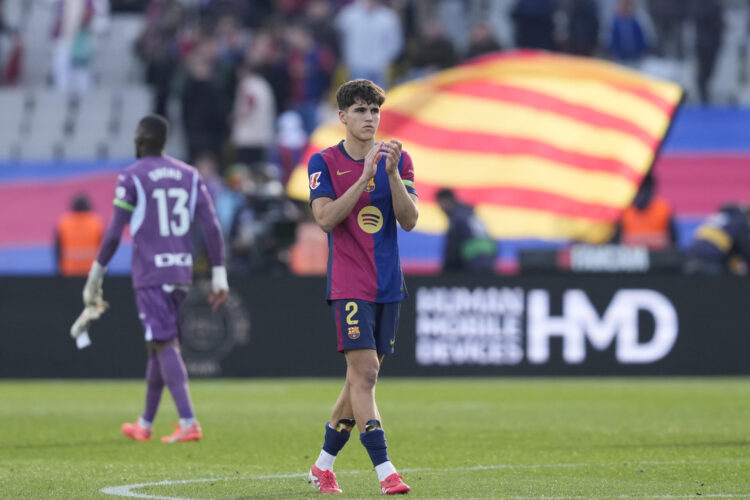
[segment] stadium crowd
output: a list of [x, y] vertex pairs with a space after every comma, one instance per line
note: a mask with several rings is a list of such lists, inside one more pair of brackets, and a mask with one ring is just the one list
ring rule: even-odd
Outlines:
[[[86, 90], [93, 84], [87, 76], [87, 67], [96, 39], [85, 35], [96, 22], [124, 11], [143, 12], [143, 27], [132, 48], [142, 63], [144, 79], [153, 91], [153, 110], [165, 116], [182, 129], [186, 142], [185, 158], [197, 166], [214, 196], [233, 270], [255, 271], [287, 268], [296, 225], [308, 219], [309, 210], [285, 198], [284, 187], [317, 124], [335, 112], [331, 95], [338, 85], [349, 78], [367, 78], [385, 87], [428, 74], [491, 51], [516, 48], [532, 48], [605, 58], [648, 71], [664, 71], [670, 64], [650, 65], [650, 58], [696, 67], [692, 100], [711, 102], [710, 83], [724, 39], [728, 9], [746, 7], [750, 2], [742, 0], [311, 0], [49, 0], [49, 8], [54, 10], [53, 40], [55, 45], [50, 72], [53, 86]], [[5, 49], [6, 60], [0, 60], [5, 85], [17, 84], [23, 52]], [[4, 2], [0, 0], [0, 28], [13, 47], [22, 47], [22, 37], [2, 16]]]

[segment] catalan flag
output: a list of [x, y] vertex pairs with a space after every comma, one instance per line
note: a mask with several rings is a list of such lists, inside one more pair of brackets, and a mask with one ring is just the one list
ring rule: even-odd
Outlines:
[[[529, 239], [599, 243], [607, 240], [622, 210], [631, 202], [642, 179], [651, 166], [682, 97], [681, 87], [603, 61], [534, 51], [519, 51], [489, 55], [389, 90], [382, 110], [378, 139], [399, 138], [413, 158], [420, 201], [420, 218], [416, 230], [428, 233], [443, 233], [448, 222], [435, 202], [435, 193], [442, 187], [452, 188], [460, 199], [475, 206], [493, 236], [499, 239]], [[310, 155], [338, 142], [345, 135], [341, 123], [322, 124], [313, 134], [303, 163], [295, 171], [287, 188], [291, 197], [308, 199], [306, 162]]]

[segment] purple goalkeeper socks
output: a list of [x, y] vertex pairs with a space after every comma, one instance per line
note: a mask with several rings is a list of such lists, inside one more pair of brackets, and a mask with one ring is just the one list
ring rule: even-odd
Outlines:
[[144, 420], [153, 424], [160, 401], [164, 385], [164, 381], [162, 377], [159, 361], [156, 355], [150, 355], [148, 358], [146, 373], [147, 390], [146, 395], [145, 408], [141, 418]]
[[187, 380], [187, 372], [180, 354], [179, 349], [175, 346], [171, 345], [164, 348], [158, 356], [162, 376], [171, 393], [181, 419], [185, 419], [194, 418], [192, 405], [188, 391]]

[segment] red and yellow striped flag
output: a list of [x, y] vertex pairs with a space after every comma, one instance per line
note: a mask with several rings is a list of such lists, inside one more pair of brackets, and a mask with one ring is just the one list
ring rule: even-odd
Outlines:
[[[649, 170], [682, 96], [681, 87], [599, 60], [530, 51], [489, 55], [421, 79], [398, 86], [389, 91], [381, 115], [378, 139], [399, 138], [413, 158], [420, 201], [419, 232], [439, 233], [446, 229], [446, 221], [433, 196], [442, 187], [452, 188], [460, 199], [475, 206], [494, 238], [506, 239], [577, 240], [596, 244], [607, 240], [623, 208], [630, 203], [644, 174]], [[322, 124], [313, 134], [302, 164], [295, 171], [287, 188], [291, 197], [308, 199], [306, 162], [312, 154], [338, 142], [345, 136], [341, 123]]]

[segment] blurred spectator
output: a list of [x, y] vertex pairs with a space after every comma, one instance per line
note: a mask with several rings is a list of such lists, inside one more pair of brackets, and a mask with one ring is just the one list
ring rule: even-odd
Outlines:
[[747, 269], [750, 262], [750, 211], [747, 206], [743, 206], [736, 204], [727, 204], [721, 208], [719, 212], [710, 217], [696, 230], [694, 240], [688, 250], [685, 266], [685, 273], [690, 274], [719, 275], [728, 273], [737, 274], [747, 274]]
[[224, 91], [224, 102], [233, 102], [237, 90], [238, 80], [238, 71], [242, 65], [246, 51], [250, 44], [250, 37], [248, 32], [241, 28], [233, 15], [223, 14], [218, 19], [212, 36], [216, 44], [216, 72], [217, 82]]
[[55, 251], [57, 267], [60, 274], [67, 276], [87, 276], [96, 256], [103, 237], [104, 225], [99, 215], [92, 211], [89, 199], [85, 194], [79, 194], [73, 200], [69, 211], [62, 215], [57, 222], [55, 236]]
[[555, 47], [554, 38], [555, 24], [554, 26], [555, 5], [554, 0], [518, 0], [511, 14], [514, 24], [516, 46], [520, 48], [531, 48], [553, 51]]
[[[4, 0], [0, 0], [0, 69], [4, 69], [3, 58], [3, 51], [2, 42], [3, 36], [7, 33], [11, 31], [5, 20], [4, 7]], [[2, 83], [1, 79], [0, 83]]]
[[239, 78], [232, 116], [232, 127], [231, 136], [234, 147], [237, 161], [249, 165], [257, 162], [266, 160], [268, 149], [273, 145], [276, 108], [272, 88], [265, 79], [249, 65], [244, 65], [239, 72]]
[[310, 0], [307, 4], [304, 21], [305, 26], [315, 39], [316, 45], [320, 46], [331, 53], [336, 60], [340, 58], [339, 36], [334, 25], [335, 16], [331, 0]]
[[222, 157], [222, 146], [227, 134], [226, 109], [223, 92], [220, 85], [214, 79], [215, 60], [214, 45], [209, 41], [202, 41], [188, 57], [186, 64], [187, 76], [181, 93], [182, 119], [188, 145], [190, 162], [193, 162], [199, 153], [209, 152], [218, 158]]
[[648, 52], [649, 46], [642, 23], [636, 16], [633, 0], [618, 0], [616, 12], [611, 24], [607, 48], [610, 55], [618, 62], [628, 65], [637, 65]]
[[[3, 0], [0, 0], [0, 85], [15, 85], [20, 78], [24, 47], [22, 38], [16, 30], [7, 24], [4, 13], [4, 9]], [[3, 37], [10, 34], [11, 42], [10, 48], [7, 51], [7, 60], [2, 59], [6, 52], [3, 46]]]
[[277, 124], [277, 135], [275, 146], [272, 151], [269, 160], [280, 167], [281, 175], [281, 180], [285, 187], [295, 167], [300, 163], [307, 141], [308, 137], [305, 131], [302, 120], [298, 113], [290, 110], [283, 113], [278, 117]]
[[494, 37], [489, 25], [485, 22], [480, 21], [473, 25], [469, 33], [469, 44], [466, 56], [467, 60], [487, 53], [489, 53], [500, 50], [501, 47]]
[[640, 187], [631, 205], [624, 210], [620, 220], [617, 225], [612, 241], [629, 246], [644, 246], [651, 250], [664, 250], [674, 246], [677, 240], [676, 229], [671, 204], [664, 198], [656, 195], [656, 184], [653, 176], [650, 171], [644, 178]]
[[212, 200], [215, 203], [220, 194], [224, 189], [224, 185], [223, 181], [219, 175], [218, 160], [211, 152], [205, 152], [198, 155], [194, 162], [194, 165], [205, 185]]
[[341, 46], [344, 62], [349, 72], [350, 79], [365, 78], [370, 80], [384, 88], [388, 86], [388, 72], [391, 64], [401, 53], [403, 46], [403, 37], [399, 19], [394, 11], [379, 0], [355, 0], [354, 2], [342, 8], [336, 19], [336, 25], [341, 37]]
[[225, 186], [218, 194], [215, 200], [215, 207], [225, 240], [226, 248], [229, 248], [229, 236], [234, 216], [238, 210], [245, 202], [245, 192], [250, 182], [250, 168], [243, 164], [233, 164], [227, 171], [224, 182]]
[[144, 27], [135, 44], [135, 50], [137, 54], [146, 64], [146, 81], [154, 88], [154, 112], [168, 118], [167, 107], [172, 79], [176, 68], [178, 57], [177, 36], [185, 18], [185, 10], [179, 0], [151, 0], [145, 14]]
[[483, 223], [477, 216], [472, 207], [457, 200], [452, 190], [448, 189], [441, 189], [436, 195], [437, 202], [449, 219], [449, 224], [445, 239], [443, 262], [443, 271], [493, 272], [495, 260], [497, 253], [497, 242], [488, 233]]
[[257, 32], [246, 56], [246, 60], [270, 85], [273, 90], [277, 111], [287, 110], [289, 99], [290, 89], [288, 69], [282, 48], [282, 41], [273, 30], [268, 29]]
[[567, 43], [569, 52], [576, 55], [587, 56], [593, 56], [597, 50], [599, 42], [600, 29], [599, 18], [599, 11], [595, 0], [572, 0], [568, 13], [568, 30]]
[[274, 11], [274, 6], [275, 0], [254, 0], [249, 2], [244, 2], [246, 10], [244, 12], [244, 16], [243, 18], [245, 26], [252, 29], [257, 29], [263, 26]]
[[83, 93], [89, 89], [91, 85], [90, 63], [93, 56], [93, 38], [90, 32], [89, 27], [95, 13], [93, 0], [55, 0], [53, 5], [54, 13], [52, 36], [53, 40], [52, 63], [52, 75], [54, 87], [61, 92], [70, 92]]
[[[250, 13], [252, 4], [268, 4], [260, 0], [253, 0], [249, 2], [246, 0], [198, 0], [194, 2], [198, 7], [198, 12], [201, 17], [209, 22], [213, 22], [217, 19], [228, 16], [238, 20], [245, 20]], [[253, 14], [257, 13], [254, 10]]]
[[410, 67], [409, 79], [426, 76], [436, 71], [450, 67], [456, 64], [457, 58], [452, 43], [445, 33], [442, 24], [436, 19], [431, 19], [424, 22], [420, 36], [407, 44], [406, 53], [407, 62]]
[[[649, 12], [655, 26], [656, 36], [655, 52], [658, 56], [671, 59], [683, 59], [684, 55], [683, 36], [683, 30], [688, 9], [685, 8], [686, 0], [651, 0], [648, 2]], [[702, 4], [705, 0], [697, 0], [697, 3]]]
[[230, 244], [230, 261], [233, 272], [254, 274], [283, 272], [288, 270], [289, 249], [294, 242], [295, 234], [300, 215], [296, 205], [285, 196], [283, 186], [276, 176], [277, 171], [272, 164], [251, 165], [251, 182], [247, 185], [245, 203], [237, 208], [229, 234]]
[[695, 39], [695, 47], [698, 65], [698, 72], [697, 76], [700, 98], [703, 103], [710, 102], [709, 83], [714, 71], [718, 52], [721, 46], [724, 29], [723, 13], [721, 4], [719, 0], [694, 0], [693, 7], [693, 14], [696, 26]]
[[331, 84], [332, 76], [336, 66], [336, 59], [334, 53], [326, 46], [317, 43], [310, 33], [304, 28], [300, 26], [292, 26], [287, 29], [286, 36], [288, 47], [287, 57], [291, 89], [291, 107], [299, 112], [303, 120], [307, 134], [311, 133], [316, 127], [318, 123], [318, 109]]

